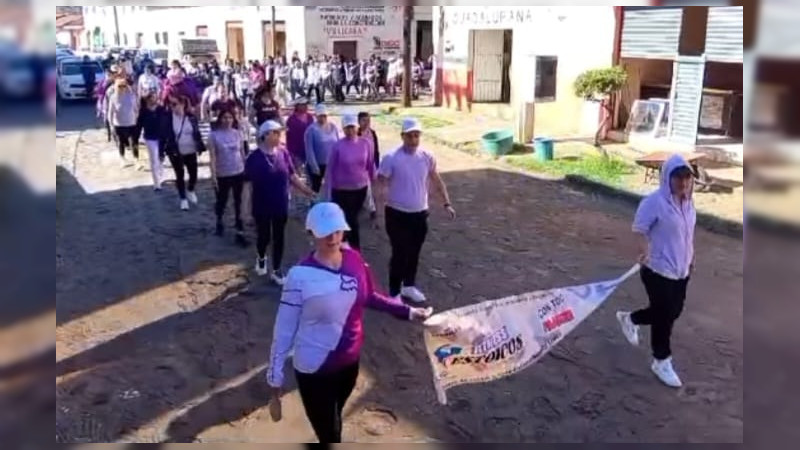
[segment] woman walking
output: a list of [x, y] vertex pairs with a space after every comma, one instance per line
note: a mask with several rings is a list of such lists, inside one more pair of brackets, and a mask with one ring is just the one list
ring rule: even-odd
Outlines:
[[648, 324], [651, 328], [651, 347], [653, 358], [651, 369], [664, 384], [671, 387], [682, 387], [682, 382], [673, 367], [670, 341], [674, 322], [679, 318], [683, 310], [689, 280], [694, 267], [694, 233], [696, 221], [696, 212], [693, 202], [693, 171], [681, 155], [673, 155], [662, 167], [661, 184], [658, 190], [643, 199], [635, 215], [633, 230], [637, 237], [640, 249], [639, 262], [643, 265], [640, 274], [649, 299], [649, 306], [632, 313], [621, 311], [616, 314], [626, 339], [633, 345], [639, 345], [638, 328]]
[[338, 129], [333, 123], [328, 121], [328, 116], [327, 109], [324, 104], [320, 103], [315, 106], [315, 115], [316, 121], [307, 129], [304, 137], [305, 147], [306, 165], [311, 185], [312, 191], [319, 193], [325, 174], [330, 151], [333, 146], [340, 138], [340, 134]]
[[130, 147], [133, 157], [137, 162], [139, 157], [138, 148], [138, 142], [136, 142], [136, 137], [139, 101], [136, 93], [130, 87], [126, 78], [120, 78], [115, 81], [114, 89], [111, 89], [108, 100], [108, 116], [110, 124], [114, 127], [118, 145], [121, 168], [130, 165], [126, 159], [125, 152], [126, 147]]
[[320, 443], [340, 443], [342, 439], [342, 411], [355, 386], [359, 371], [360, 350], [364, 339], [363, 315], [365, 307], [388, 313], [402, 320], [424, 321], [432, 314], [432, 309], [413, 308], [388, 298], [377, 291], [369, 268], [358, 252], [342, 246], [342, 237], [348, 226], [341, 208], [331, 203], [321, 203], [314, 206], [307, 215], [306, 228], [314, 239], [315, 250], [289, 272], [275, 323], [267, 380], [272, 389], [272, 401], [279, 406], [284, 382], [284, 363], [292, 350], [297, 385], [306, 414]]
[[252, 187], [251, 197], [252, 201], [251, 209], [257, 230], [257, 258], [255, 270], [258, 275], [263, 276], [268, 274], [266, 251], [272, 241], [272, 271], [269, 276], [277, 285], [282, 285], [284, 281], [281, 266], [284, 249], [284, 233], [288, 218], [289, 194], [289, 184], [293, 185], [301, 192], [312, 199], [315, 193], [307, 188], [297, 176], [289, 153], [281, 143], [282, 125], [274, 121], [267, 121], [259, 129], [257, 135], [258, 149], [248, 156], [245, 165], [245, 174]]
[[215, 206], [216, 220], [216, 236], [222, 236], [224, 232], [223, 218], [230, 194], [232, 191], [236, 233], [235, 242], [243, 247], [248, 246], [244, 234], [244, 226], [241, 213], [243, 186], [244, 188], [244, 168], [245, 154], [242, 144], [242, 139], [233, 110], [227, 109], [220, 112], [208, 139], [212, 178], [216, 191], [216, 202]]
[[147, 149], [154, 190], [159, 192], [162, 188], [163, 176], [163, 163], [164, 155], [159, 147], [159, 139], [162, 129], [162, 125], [166, 111], [159, 101], [159, 96], [157, 91], [153, 90], [145, 94], [142, 100], [139, 112], [137, 127], [142, 130], [145, 143]]
[[305, 153], [305, 144], [304, 140], [305, 134], [308, 128], [314, 121], [314, 116], [308, 112], [308, 100], [304, 97], [300, 97], [295, 100], [293, 113], [286, 119], [286, 142], [288, 151], [292, 157], [296, 168], [300, 169], [305, 163], [306, 158]]
[[[195, 191], [198, 169], [198, 155], [204, 152], [206, 148], [201, 135], [197, 117], [189, 112], [190, 102], [187, 97], [179, 97], [171, 96], [169, 100], [169, 112], [166, 116], [162, 129], [160, 144], [161, 149], [168, 157], [175, 173], [177, 187], [180, 199], [180, 208], [185, 211], [189, 209], [189, 203], [198, 205], [198, 199]], [[188, 184], [187, 186], [184, 173], [188, 171]]]
[[[358, 134], [361, 138], [366, 140], [370, 145], [371, 151], [376, 169], [377, 171], [380, 161], [379, 140], [377, 134], [371, 127], [371, 117], [369, 112], [363, 111], [358, 114], [358, 119], [359, 127]], [[369, 210], [371, 219], [375, 219], [377, 215], [377, 210], [375, 202], [374, 193], [372, 186], [373, 182], [369, 184], [367, 198], [367, 209]]]
[[375, 179], [376, 169], [370, 143], [358, 136], [358, 118], [354, 115], [344, 115], [342, 121], [342, 126], [344, 137], [333, 146], [329, 156], [325, 182], [326, 190], [330, 190], [332, 201], [340, 206], [344, 212], [345, 217], [350, 230], [345, 235], [345, 239], [355, 250], [360, 250], [360, 229], [358, 217], [366, 199], [370, 183]]

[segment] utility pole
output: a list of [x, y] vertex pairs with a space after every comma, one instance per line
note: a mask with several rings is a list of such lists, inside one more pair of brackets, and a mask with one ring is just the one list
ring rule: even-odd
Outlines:
[[276, 14], [276, 6], [272, 6], [271, 9], [271, 53], [273, 57], [277, 56], [276, 52], [277, 46], [277, 37]]
[[116, 46], [120, 46], [121, 37], [120, 35], [119, 20], [118, 15], [117, 6], [113, 6], [113, 15], [115, 28], [115, 32], [114, 41]]
[[412, 106], [412, 82], [411, 78], [412, 74], [411, 39], [411, 30], [414, 13], [414, 6], [405, 6], [403, 14], [403, 64], [404, 68], [403, 79], [403, 96], [402, 103], [403, 107], [407, 108]]

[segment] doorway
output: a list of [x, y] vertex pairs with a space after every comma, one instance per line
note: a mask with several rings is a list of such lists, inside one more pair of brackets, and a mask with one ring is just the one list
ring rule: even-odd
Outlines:
[[242, 22], [236, 21], [238, 22], [226, 22], [227, 55], [227, 58], [237, 62], [244, 62], [244, 41], [243, 26]]
[[262, 24], [262, 30], [264, 50], [264, 58], [271, 56], [277, 57], [286, 55], [286, 26], [284, 21], [275, 21], [275, 27], [276, 30], [274, 39], [275, 43], [275, 52], [274, 56], [272, 47], [273, 43], [272, 29], [272, 25], [270, 21], [264, 21]]
[[495, 102], [506, 103], [510, 102], [511, 87], [510, 82], [510, 73], [512, 42], [512, 30], [471, 30], [469, 43], [471, 50], [471, 67], [473, 75], [472, 97], [474, 102], [481, 102], [488, 103]]
[[416, 24], [416, 43], [415, 54], [417, 58], [427, 63], [428, 59], [433, 53], [433, 21], [419, 20]]
[[349, 61], [357, 59], [357, 41], [351, 41], [335, 41], [333, 44], [333, 55], [340, 55], [345, 61]]

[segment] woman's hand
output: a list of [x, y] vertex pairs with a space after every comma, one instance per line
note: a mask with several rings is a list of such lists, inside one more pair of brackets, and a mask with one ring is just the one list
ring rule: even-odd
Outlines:
[[417, 308], [411, 307], [409, 315], [411, 321], [419, 322], [423, 322], [429, 318], [433, 313], [433, 307], [421, 308]]
[[277, 422], [282, 420], [282, 407], [281, 398], [283, 393], [281, 388], [274, 388], [274, 387], [270, 389], [269, 409], [271, 417], [273, 421]]

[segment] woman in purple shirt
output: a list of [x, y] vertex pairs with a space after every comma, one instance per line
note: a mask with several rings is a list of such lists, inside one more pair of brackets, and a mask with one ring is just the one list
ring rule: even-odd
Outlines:
[[266, 121], [259, 129], [257, 135], [258, 148], [249, 155], [245, 164], [245, 176], [251, 184], [251, 211], [257, 227], [257, 260], [255, 268], [257, 275], [263, 276], [268, 274], [266, 255], [266, 249], [273, 240], [272, 255], [273, 256], [271, 278], [276, 284], [283, 285], [284, 278], [280, 269], [284, 250], [284, 233], [288, 218], [289, 192], [290, 184], [310, 198], [314, 198], [315, 193], [305, 186], [297, 176], [290, 156], [280, 141], [284, 126], [274, 121]]
[[323, 192], [330, 192], [330, 198], [343, 209], [348, 224], [350, 229], [345, 238], [354, 249], [360, 250], [360, 239], [358, 215], [364, 205], [370, 183], [375, 179], [376, 169], [373, 157], [374, 153], [369, 142], [358, 135], [358, 120], [355, 115], [345, 114], [342, 119], [342, 125], [344, 137], [332, 147], [328, 160]]
[[649, 325], [651, 329], [651, 347], [654, 359], [650, 368], [662, 382], [671, 387], [679, 387], [683, 384], [672, 366], [670, 343], [673, 325], [683, 310], [689, 279], [694, 267], [694, 232], [696, 221], [696, 212], [692, 198], [694, 178], [692, 169], [683, 157], [676, 154], [665, 162], [661, 171], [661, 183], [659, 189], [642, 200], [634, 217], [633, 230], [637, 237], [640, 249], [641, 277], [649, 299], [649, 307], [631, 313], [622, 311], [616, 313], [624, 335], [632, 345], [639, 345], [638, 329], [642, 325]]
[[308, 112], [308, 100], [304, 97], [300, 97], [294, 101], [294, 111], [288, 118], [286, 122], [287, 131], [286, 132], [286, 140], [287, 148], [292, 157], [296, 168], [300, 169], [306, 163], [304, 135], [307, 129], [314, 121], [314, 116]]
[[219, 114], [208, 139], [212, 178], [216, 191], [216, 202], [215, 206], [216, 220], [216, 236], [222, 236], [224, 232], [223, 216], [228, 202], [228, 198], [231, 191], [233, 195], [236, 235], [236, 243], [243, 247], [247, 246], [247, 241], [244, 236], [244, 227], [241, 214], [242, 198], [244, 182], [244, 166], [245, 154], [241, 143], [242, 139], [233, 110], [224, 108]]
[[360, 350], [363, 342], [363, 315], [365, 307], [385, 312], [403, 320], [423, 321], [431, 315], [432, 308], [412, 308], [377, 292], [370, 269], [358, 253], [342, 244], [344, 232], [349, 229], [342, 210], [334, 203], [321, 203], [314, 206], [307, 215], [306, 228], [314, 238], [315, 250], [300, 263], [289, 271], [275, 322], [267, 380], [272, 389], [272, 402], [279, 407], [284, 383], [284, 363], [292, 350], [298, 389], [308, 418], [320, 443], [340, 443], [342, 438], [342, 410], [355, 386], [359, 371]]

